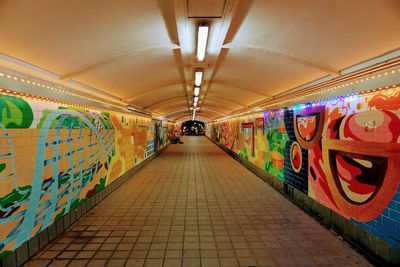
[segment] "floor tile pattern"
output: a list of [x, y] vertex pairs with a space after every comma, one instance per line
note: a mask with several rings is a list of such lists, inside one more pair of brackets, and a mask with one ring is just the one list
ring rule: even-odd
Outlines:
[[31, 259], [25, 266], [146, 266], [152, 267], [163, 266], [302, 266], [370, 266], [365, 259], [337, 236], [327, 230], [280, 194], [204, 137], [189, 136], [184, 138], [184, 144], [172, 145], [164, 152], [148, 164], [98, 205], [77, 221], [70, 228]]

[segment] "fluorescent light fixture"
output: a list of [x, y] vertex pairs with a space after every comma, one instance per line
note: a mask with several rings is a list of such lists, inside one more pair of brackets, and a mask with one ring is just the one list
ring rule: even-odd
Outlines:
[[126, 109], [130, 111], [136, 111], [136, 109], [132, 107], [128, 106]]
[[194, 96], [199, 96], [200, 87], [194, 87]]
[[199, 61], [203, 61], [205, 57], [206, 48], [208, 35], [209, 30], [209, 26], [205, 25], [200, 25], [198, 29], [197, 44], [197, 60]]
[[198, 102], [198, 98], [200, 97], [196, 96], [194, 98], [194, 102], [197, 103]]
[[202, 80], [203, 72], [200, 70], [196, 70], [195, 73], [195, 84], [196, 86], [200, 86], [202, 82]]

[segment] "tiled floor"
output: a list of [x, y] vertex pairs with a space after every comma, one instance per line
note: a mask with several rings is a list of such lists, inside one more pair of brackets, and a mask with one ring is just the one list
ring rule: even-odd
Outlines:
[[306, 266], [325, 265], [340, 266], [349, 265], [366, 266], [371, 265], [346, 243], [321, 226], [298, 208], [204, 137], [186, 137], [184, 145], [172, 145], [161, 155], [152, 161], [92, 210], [80, 219], [63, 234], [34, 257], [26, 266], [192, 266]]

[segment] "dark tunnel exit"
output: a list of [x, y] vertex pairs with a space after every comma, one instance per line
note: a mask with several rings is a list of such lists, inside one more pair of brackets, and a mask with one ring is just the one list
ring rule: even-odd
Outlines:
[[182, 132], [182, 135], [205, 135], [205, 126], [204, 122], [199, 121], [195, 120], [189, 120], [183, 123], [182, 124], [181, 128]]

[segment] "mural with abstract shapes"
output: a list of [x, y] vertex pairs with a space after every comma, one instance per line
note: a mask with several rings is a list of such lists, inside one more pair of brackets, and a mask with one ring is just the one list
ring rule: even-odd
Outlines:
[[[340, 97], [237, 118], [206, 124], [206, 134], [216, 142], [222, 144], [275, 177], [303, 192], [320, 203], [396, 247], [400, 247], [400, 88], [348, 97]], [[233, 140], [234, 145], [227, 145], [227, 140]], [[252, 134], [254, 134], [254, 142], [249, 141]], [[254, 148], [254, 155], [250, 152]]]
[[147, 118], [128, 116], [123, 114], [94, 111], [80, 109], [4, 95], [0, 95], [0, 258], [12, 251], [60, 218], [69, 211], [74, 209], [88, 198], [103, 188], [166, 144], [165, 140], [155, 143], [156, 137], [163, 136], [156, 131], [158, 123]]

